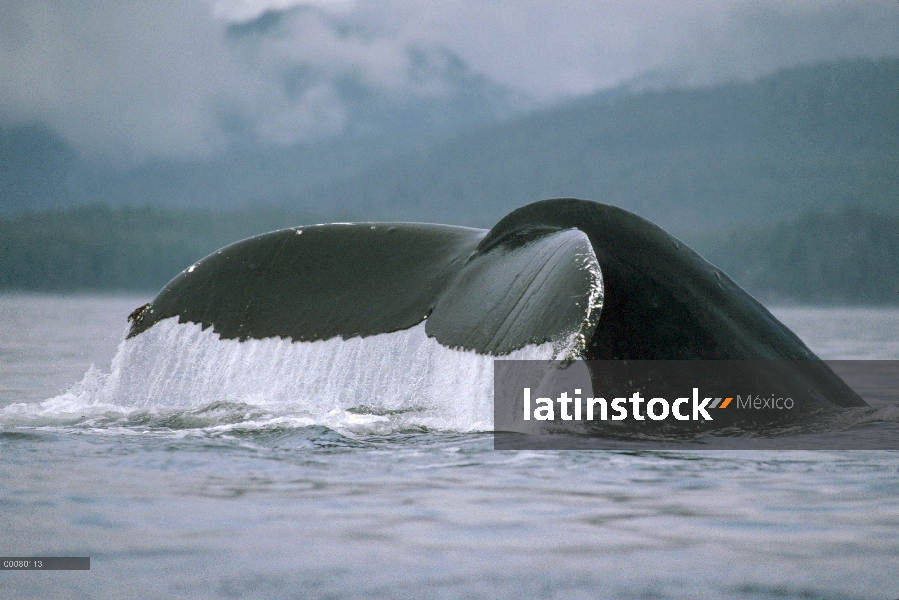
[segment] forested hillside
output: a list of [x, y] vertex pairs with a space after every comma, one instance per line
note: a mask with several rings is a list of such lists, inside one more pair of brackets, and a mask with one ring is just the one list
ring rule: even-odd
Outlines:
[[834, 63], [785, 71], [750, 83], [731, 84], [705, 89], [647, 92], [609, 102], [606, 97], [586, 100], [472, 133], [391, 162], [302, 198], [327, 206], [347, 202], [358, 205], [360, 214], [488, 226], [516, 207], [546, 197], [579, 197], [618, 205], [652, 220], [677, 235], [693, 235], [707, 230], [775, 223], [814, 208], [831, 210], [852, 202], [890, 212], [899, 210], [899, 59]]
[[[0, 290], [63, 291], [128, 290], [154, 292], [184, 268], [218, 248], [251, 235], [314, 221], [302, 215], [276, 211], [228, 213], [150, 209], [91, 207], [29, 214], [0, 220]], [[765, 302], [793, 301], [816, 304], [899, 304], [899, 217], [851, 206], [832, 213], [813, 211], [787, 223], [708, 234], [687, 241], [700, 253]]]
[[859, 207], [847, 207], [832, 213], [813, 211], [791, 221], [761, 228], [744, 228], [725, 234], [708, 237], [698, 243], [697, 248], [705, 257], [725, 271], [742, 286], [767, 302], [792, 301], [814, 304], [899, 304], [899, 216], [883, 214]]
[[52, 291], [123, 290], [156, 291], [176, 274], [200, 258], [227, 244], [263, 232], [309, 222], [309, 218], [284, 211], [262, 211], [231, 213], [165, 210], [152, 208], [131, 208], [111, 209], [100, 205], [79, 208], [28, 214], [0, 220], [0, 289], [11, 290]]
[[279, 206], [333, 220], [348, 214], [360, 219], [429, 221], [489, 227], [510, 210], [538, 199], [572, 196], [616, 204], [651, 219], [679, 236], [691, 236], [707, 231], [776, 223], [812, 209], [832, 210], [851, 203], [895, 213], [899, 208], [899, 59], [834, 62], [786, 70], [751, 82], [730, 83], [707, 88], [636, 91], [623, 88], [572, 101], [511, 120], [464, 131], [444, 140], [412, 133], [388, 142], [379, 138], [340, 139], [311, 146], [236, 149], [207, 160], [157, 161], [126, 171], [91, 169], [60, 140], [38, 126], [0, 133], [0, 213], [12, 215], [23, 210], [100, 202], [112, 206], [162, 206], [181, 209], [234, 210], [238, 207]]

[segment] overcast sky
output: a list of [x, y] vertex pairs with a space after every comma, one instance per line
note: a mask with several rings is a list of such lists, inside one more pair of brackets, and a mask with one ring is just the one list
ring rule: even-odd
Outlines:
[[[250, 124], [261, 141], [284, 145], [340, 131], [346, 117], [327, 78], [303, 90], [301, 97], [286, 95], [279, 75], [291, 67], [306, 65], [325, 75], [352, 73], [386, 94], [434, 94], [440, 91], [409, 80], [409, 48], [446, 48], [461, 57], [471, 70], [540, 103], [592, 92], [651, 72], [686, 85], [755, 77], [782, 67], [841, 57], [899, 55], [899, 0], [833, 0], [625, 0], [519, 1], [368, 0], [169, 0], [165, 2], [0, 0], [0, 124], [46, 122], [88, 159], [135, 162], [154, 156], [179, 157], [208, 156], [226, 147], [228, 138], [222, 123], [237, 119]], [[229, 24], [247, 22], [270, 10], [312, 5], [316, 9], [290, 12], [275, 32], [240, 41], [226, 35]]]

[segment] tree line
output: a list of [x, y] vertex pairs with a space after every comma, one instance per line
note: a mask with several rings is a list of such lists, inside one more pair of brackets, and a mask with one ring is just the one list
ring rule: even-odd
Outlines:
[[812, 304], [880, 305], [899, 304], [899, 216], [885, 213], [858, 206], [849, 206], [833, 212], [812, 211], [788, 221], [760, 228], [745, 228], [706, 237], [697, 241], [696, 248], [706, 258], [721, 268], [742, 286], [767, 302], [790, 301]]
[[[29, 213], [0, 220], [0, 289], [48, 292], [106, 291], [156, 291], [188, 265], [225, 245], [261, 232], [313, 222], [308, 215], [276, 210], [251, 210], [227, 213], [196, 210], [174, 210], [155, 208], [112, 208], [100, 205]], [[694, 248], [750, 292], [768, 302], [791, 301], [814, 304], [899, 304], [899, 216], [851, 205], [835, 212], [812, 211], [792, 220], [773, 225], [712, 234], [689, 240]]]
[[156, 291], [187, 266], [217, 249], [235, 241], [264, 232], [309, 222], [310, 217], [279, 210], [257, 210], [225, 213], [199, 210], [175, 210], [155, 208], [111, 208], [96, 204], [91, 206], [28, 213], [12, 218], [0, 219], [0, 289], [56, 292], [129, 290], [134, 291]]

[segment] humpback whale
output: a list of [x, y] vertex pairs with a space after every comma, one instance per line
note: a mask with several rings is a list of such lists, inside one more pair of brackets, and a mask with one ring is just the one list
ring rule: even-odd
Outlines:
[[[212, 329], [221, 339], [242, 342], [272, 338], [301, 342], [361, 338], [423, 327], [427, 337], [446, 347], [502, 358], [531, 345], [552, 344], [554, 358], [631, 361], [662, 360], [729, 360], [772, 361], [774, 367], [758, 370], [761, 383], [789, 380], [809, 391], [816, 407], [866, 407], [865, 403], [789, 329], [719, 269], [657, 225], [621, 208], [577, 198], [538, 201], [513, 211], [488, 230], [445, 225], [400, 223], [362, 223], [304, 226], [281, 230], [239, 241], [213, 253], [181, 272], [146, 306], [133, 312], [128, 338], [144, 335], [161, 321], [171, 319]], [[802, 370], [784, 366], [802, 360]]]

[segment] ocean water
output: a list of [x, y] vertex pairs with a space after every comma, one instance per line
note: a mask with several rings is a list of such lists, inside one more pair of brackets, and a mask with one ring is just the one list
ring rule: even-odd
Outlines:
[[[437, 347], [417, 330], [357, 343], [290, 344], [276, 340], [227, 345], [197, 327], [161, 323], [154, 335], [123, 342], [127, 315], [147, 298], [7, 295], [0, 297], [0, 549], [4, 556], [91, 556], [91, 571], [0, 571], [0, 598], [523, 598], [899, 598], [899, 452], [709, 452], [493, 451], [489, 432], [490, 360]], [[899, 309], [788, 308], [773, 311], [823, 358], [899, 359]], [[525, 357], [550, 356], [559, 348], [527, 348]]]

